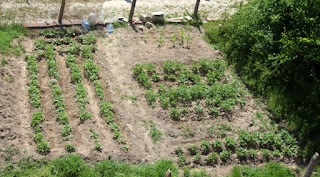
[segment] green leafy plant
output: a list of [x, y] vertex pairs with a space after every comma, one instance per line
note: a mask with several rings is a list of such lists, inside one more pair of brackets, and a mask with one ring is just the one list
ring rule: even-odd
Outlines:
[[204, 154], [208, 154], [210, 151], [210, 143], [208, 141], [202, 140], [201, 143], [201, 147], [202, 151]]
[[193, 155], [197, 154], [198, 150], [198, 149], [197, 145], [188, 145], [187, 148], [188, 146], [188, 151], [189, 151], [191, 155]]
[[100, 152], [102, 151], [102, 148], [101, 143], [96, 140], [95, 141], [95, 150], [96, 150]]
[[41, 141], [37, 143], [37, 150], [41, 153], [46, 154], [50, 152], [51, 146], [50, 148], [50, 143], [44, 139], [41, 140]]
[[223, 150], [220, 154], [220, 158], [224, 161], [228, 160], [230, 157], [232, 153], [232, 151], [230, 150]]
[[201, 159], [201, 157], [199, 153], [197, 153], [197, 154], [192, 157], [192, 158], [195, 164], [196, 163], [200, 163]]
[[225, 146], [230, 149], [233, 150], [237, 147], [237, 142], [234, 137], [229, 137], [225, 138]]
[[179, 156], [183, 154], [182, 148], [180, 147], [178, 147], [174, 149], [175, 154]]
[[211, 152], [207, 157], [206, 159], [209, 164], [215, 164], [217, 162], [218, 154], [215, 152]]
[[247, 154], [247, 150], [241, 147], [240, 147], [238, 148], [237, 148], [236, 152], [237, 154], [241, 161], [242, 160], [246, 160], [248, 156]]
[[34, 127], [38, 126], [40, 123], [44, 121], [44, 114], [41, 112], [34, 112], [32, 116], [32, 119], [31, 126]]
[[212, 142], [212, 147], [213, 147], [215, 151], [221, 151], [222, 149], [222, 144], [223, 144], [221, 140], [217, 139], [216, 140]]
[[75, 152], [75, 146], [74, 145], [70, 143], [66, 143], [65, 146], [65, 147], [67, 151], [67, 152], [72, 153], [70, 152]]
[[172, 37], [171, 36], [171, 41], [173, 44], [173, 48], [175, 48], [176, 36], [174, 33]]
[[253, 149], [249, 149], [248, 151], [247, 149], [248, 155], [248, 157], [252, 159], [255, 159], [256, 155], [258, 151], [259, 150]]

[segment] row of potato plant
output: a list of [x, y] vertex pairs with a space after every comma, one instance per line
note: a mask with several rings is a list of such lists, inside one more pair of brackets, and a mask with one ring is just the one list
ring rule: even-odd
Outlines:
[[66, 64], [69, 69], [70, 69], [71, 81], [72, 83], [76, 85], [76, 101], [78, 104], [79, 110], [80, 108], [79, 119], [82, 121], [84, 121], [88, 119], [91, 119], [92, 116], [90, 112], [88, 112], [85, 108], [89, 101], [87, 97], [88, 94], [84, 87], [82, 83], [83, 77], [82, 79], [82, 74], [81, 69], [76, 62], [77, 58], [73, 55], [69, 54], [66, 58]]
[[[106, 121], [110, 126], [114, 134], [113, 138], [119, 142], [117, 143], [123, 144], [122, 149], [127, 152], [128, 148], [122, 135], [120, 130], [121, 130], [120, 126], [117, 124], [113, 116], [112, 108], [112, 104], [110, 102], [106, 101], [106, 97], [102, 86], [100, 80], [99, 82], [99, 77], [98, 73], [100, 67], [93, 62], [93, 52], [95, 52], [96, 48], [89, 45], [83, 45], [85, 46], [81, 46], [81, 56], [86, 60], [83, 64], [85, 72], [85, 77], [90, 80], [93, 84], [95, 89], [95, 94], [98, 99], [99, 97], [100, 103], [100, 115], [105, 118]], [[91, 43], [87, 41], [92, 41], [94, 37], [88, 36], [81, 41], [85, 44]]]
[[[227, 161], [233, 153], [236, 153], [238, 158], [242, 161], [251, 160], [255, 160], [259, 151], [260, 151], [265, 160], [268, 160], [272, 157], [279, 159], [283, 157], [292, 158], [296, 157], [299, 153], [299, 147], [297, 144], [297, 140], [288, 133], [284, 131], [279, 132], [277, 135], [273, 135], [273, 132], [268, 132], [264, 133], [256, 132], [249, 133], [242, 130], [239, 133], [239, 137], [236, 141], [236, 137], [227, 137], [223, 140], [217, 139], [210, 143], [208, 141], [202, 140], [200, 145], [193, 144], [191, 145], [186, 145], [190, 155], [193, 155], [192, 159], [194, 163], [199, 163], [201, 159], [201, 154], [206, 155], [206, 159], [207, 163], [212, 164], [217, 162], [218, 157], [223, 161]], [[181, 147], [175, 148], [175, 154], [179, 156], [178, 163], [182, 165], [186, 163], [186, 158], [183, 152]], [[264, 142], [268, 141], [268, 143]]]
[[98, 140], [98, 136], [99, 136], [97, 132], [96, 132], [91, 128], [90, 127], [91, 136], [90, 134], [91, 139], [94, 139], [95, 146], [95, 150], [99, 151], [100, 153], [102, 151], [102, 147], [100, 142]]
[[27, 55], [26, 54], [25, 59], [28, 65], [28, 72], [29, 70], [30, 79], [28, 91], [30, 102], [37, 110], [38, 111], [34, 111], [32, 116], [31, 125], [34, 131], [34, 135], [33, 136], [34, 140], [37, 144], [37, 149], [40, 153], [45, 154], [49, 153], [51, 148], [49, 143], [45, 138], [42, 132], [42, 129], [40, 125], [44, 120], [44, 115], [42, 112], [41, 100], [40, 91], [40, 85], [38, 73], [39, 72], [39, 68], [37, 63], [37, 59], [35, 55]]
[[[222, 60], [215, 60], [213, 61], [200, 59], [198, 63], [195, 62], [190, 65], [185, 65], [179, 62], [169, 61], [164, 62], [162, 68], [157, 69], [157, 65], [151, 64], [137, 64], [133, 69], [133, 73], [136, 80], [144, 87], [148, 89], [145, 96], [148, 102], [154, 107], [158, 101], [163, 110], [164, 109], [170, 108], [171, 117], [178, 120], [181, 114], [191, 111], [187, 108], [183, 107], [180, 108], [177, 106], [195, 101], [198, 103], [193, 106], [193, 110], [198, 113], [202, 113], [205, 106], [212, 115], [217, 115], [221, 112], [230, 112], [239, 103], [242, 107], [245, 103], [244, 95], [247, 93], [239, 88], [243, 87], [240, 82], [234, 81], [229, 81], [225, 75], [226, 63]], [[167, 82], [173, 82], [177, 83], [177, 86], [166, 86]], [[156, 87], [152, 87], [153, 82], [156, 83], [162, 81], [162, 83]], [[156, 71], [162, 69], [161, 73]], [[205, 104], [200, 101], [205, 100]]]

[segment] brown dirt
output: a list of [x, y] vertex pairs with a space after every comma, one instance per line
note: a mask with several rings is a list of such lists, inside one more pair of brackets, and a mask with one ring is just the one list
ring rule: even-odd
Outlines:
[[[98, 50], [94, 58], [95, 63], [101, 66], [99, 74], [102, 84], [107, 95], [107, 99], [112, 103], [116, 121], [122, 129], [122, 133], [127, 141], [129, 149], [127, 153], [123, 152], [120, 145], [113, 139], [113, 133], [109, 126], [99, 114], [99, 100], [95, 97], [93, 84], [84, 78], [83, 84], [87, 91], [90, 102], [85, 108], [93, 115], [91, 120], [87, 120], [82, 123], [77, 117], [79, 110], [75, 101], [75, 85], [70, 82], [70, 72], [64, 61], [65, 55], [56, 57], [61, 78], [59, 82], [67, 105], [66, 109], [71, 121], [73, 139], [71, 140], [76, 148], [76, 152], [82, 155], [86, 160], [91, 161], [106, 159], [114, 159], [132, 163], [147, 162], [153, 162], [162, 158], [177, 159], [173, 152], [176, 147], [181, 146], [186, 153], [186, 145], [192, 143], [200, 144], [201, 140], [204, 139], [211, 142], [218, 137], [216, 135], [210, 136], [207, 131], [212, 125], [229, 124], [235, 131], [227, 132], [227, 135], [236, 135], [236, 130], [243, 129], [250, 131], [265, 131], [260, 122], [256, 119], [257, 125], [252, 125], [257, 110], [262, 110], [261, 106], [256, 103], [249, 94], [245, 108], [238, 107], [232, 112], [232, 122], [220, 115], [214, 118], [208, 115], [203, 121], [190, 120], [178, 122], [171, 119], [168, 110], [164, 110], [158, 105], [153, 108], [148, 104], [145, 98], [145, 89], [141, 87], [133, 77], [131, 68], [137, 64], [146, 63], [160, 64], [164, 61], [170, 60], [179, 61], [185, 64], [189, 64], [200, 59], [220, 59], [222, 54], [218, 51], [213, 49], [203, 38], [203, 34], [197, 29], [189, 26], [165, 26], [167, 27], [156, 28], [135, 32], [130, 28], [115, 29], [114, 34], [106, 34], [106, 31], [98, 31]], [[7, 57], [9, 64], [4, 67], [0, 67], [0, 89], [1, 93], [0, 104], [0, 116], [1, 120], [0, 129], [0, 165], [4, 164], [4, 159], [10, 154], [5, 148], [11, 146], [16, 149], [13, 158], [17, 160], [32, 153], [35, 159], [45, 158], [52, 159], [67, 154], [64, 148], [64, 142], [60, 132], [62, 127], [56, 120], [56, 112], [52, 103], [51, 90], [49, 83], [48, 69], [45, 60], [39, 61], [40, 75], [41, 95], [45, 120], [42, 124], [45, 136], [51, 144], [51, 152], [47, 156], [39, 155], [36, 151], [36, 145], [33, 141], [33, 131], [30, 125], [31, 116], [33, 111], [28, 101], [27, 84], [28, 79], [25, 60], [21, 57]], [[219, 161], [218, 166], [203, 166], [213, 175], [227, 175], [235, 164], [241, 163], [235, 156], [228, 163], [224, 164]], [[158, 143], [153, 143], [144, 121], [154, 121], [156, 126], [163, 134], [162, 138]], [[192, 37], [188, 48], [177, 40], [175, 49], [170, 41], [173, 34], [180, 35], [180, 28], [184, 29], [185, 34]], [[90, 128], [94, 129], [99, 135], [98, 139], [102, 146], [102, 152], [94, 151], [94, 140], [90, 138]], [[23, 43], [27, 46], [26, 54], [37, 53], [33, 50], [32, 39], [26, 37]], [[195, 132], [194, 137], [186, 138], [182, 132], [187, 128]], [[164, 41], [159, 48], [157, 38], [163, 33]], [[13, 78], [12, 82], [5, 81], [7, 71]], [[259, 159], [255, 162], [249, 163], [258, 165], [264, 161]], [[82, 59], [77, 62], [83, 71]], [[199, 165], [191, 164], [196, 169], [201, 167]], [[191, 156], [186, 154], [190, 162]]]

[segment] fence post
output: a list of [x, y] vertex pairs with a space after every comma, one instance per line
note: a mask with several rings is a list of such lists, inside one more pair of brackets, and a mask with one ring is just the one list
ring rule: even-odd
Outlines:
[[317, 164], [319, 158], [319, 154], [316, 152], [311, 159], [309, 163], [306, 171], [304, 175], [304, 177], [310, 177], [312, 174]]
[[136, 0], [133, 0], [130, 12], [128, 21], [129, 21], [130, 24], [132, 24], [132, 21], [135, 8], [136, 2]]
[[62, 20], [64, 12], [66, 0], [62, 0], [60, 11], [58, 19], [58, 22], [61, 26], [62, 24]]
[[193, 17], [198, 18], [198, 12], [200, 1], [201, 0], [197, 0], [195, 5], [194, 14], [193, 12]]

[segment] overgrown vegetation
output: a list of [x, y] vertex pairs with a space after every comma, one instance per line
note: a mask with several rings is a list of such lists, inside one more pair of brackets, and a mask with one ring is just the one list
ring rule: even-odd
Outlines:
[[[230, 63], [233, 64], [244, 80], [251, 88], [266, 96], [268, 103], [268, 109], [272, 111], [276, 117], [288, 120], [291, 130], [297, 130], [300, 136], [307, 139], [314, 134], [318, 134], [320, 129], [320, 105], [319, 101], [320, 73], [318, 68], [320, 68], [320, 33], [319, 29], [320, 19], [320, 4], [318, 0], [301, 1], [299, 0], [251, 0], [246, 4], [241, 6], [239, 10], [232, 16], [232, 19], [224, 21], [218, 21], [205, 25], [207, 39], [217, 47], [225, 52]], [[309, 156], [313, 154], [315, 149], [308, 147]]]
[[[58, 158], [50, 162], [44, 160], [40, 161], [31, 162], [30, 159], [21, 160], [16, 166], [14, 165], [10, 168], [0, 171], [0, 176], [22, 176], [20, 177], [29, 176], [52, 176], [56, 177], [63, 176], [102, 176], [108, 176], [112, 177], [119, 176], [140, 176], [163, 177], [168, 169], [170, 169], [173, 176], [178, 177], [178, 170], [172, 161], [168, 160], [160, 160], [152, 164], [131, 165], [120, 162], [117, 162], [109, 160], [105, 160], [95, 163], [94, 166], [91, 166], [82, 159], [80, 155], [67, 155], [64, 157]], [[72, 144], [65, 147], [72, 148]]]
[[264, 177], [294, 177], [296, 176], [294, 172], [290, 169], [278, 163], [272, 162], [268, 163], [266, 163], [264, 167], [259, 167], [243, 166], [239, 167], [237, 166], [233, 168], [231, 175], [228, 176], [230, 177], [257, 177], [255, 176]]
[[24, 52], [24, 48], [21, 44], [20, 42], [16, 45], [12, 45], [12, 40], [19, 37], [27, 34], [28, 32], [28, 30], [21, 25], [17, 24], [13, 24], [15, 25], [0, 25], [0, 53], [5, 55], [9, 55], [12, 53], [16, 54], [14, 55], [19, 55]]

